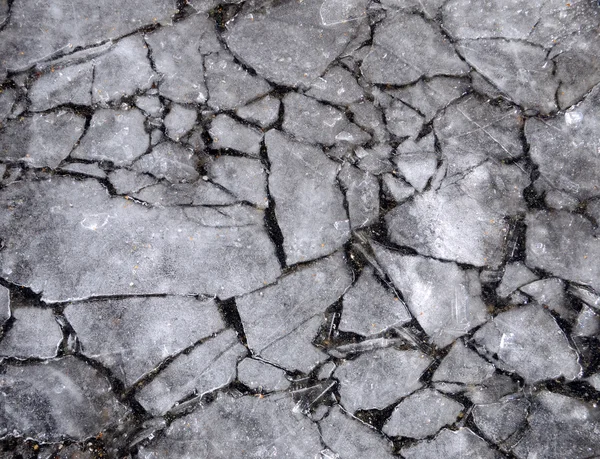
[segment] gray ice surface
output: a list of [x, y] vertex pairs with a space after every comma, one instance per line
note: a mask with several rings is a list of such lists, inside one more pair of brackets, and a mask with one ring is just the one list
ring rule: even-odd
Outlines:
[[600, 343], [600, 6], [596, 0], [131, 0], [0, 0], [0, 457], [5, 458], [299, 458], [314, 459], [445, 458], [584, 459], [599, 457]]

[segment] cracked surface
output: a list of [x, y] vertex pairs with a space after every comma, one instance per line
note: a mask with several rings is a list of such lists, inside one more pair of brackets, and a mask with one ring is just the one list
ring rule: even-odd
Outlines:
[[600, 245], [597, 232], [600, 221], [600, 7], [597, 1], [518, 0], [216, 0], [48, 1], [0, 0], [0, 456], [14, 459], [105, 458], [149, 459], [170, 458], [435, 459], [439, 458], [580, 459], [600, 457]]

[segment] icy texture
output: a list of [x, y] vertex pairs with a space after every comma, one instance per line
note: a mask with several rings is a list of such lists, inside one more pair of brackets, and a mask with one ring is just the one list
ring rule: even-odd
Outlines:
[[429, 180], [435, 172], [437, 168], [437, 156], [435, 152], [434, 141], [433, 135], [429, 134], [416, 142], [410, 139], [405, 141], [398, 147], [393, 161], [398, 171], [411, 186], [415, 188], [418, 192], [422, 192], [428, 184]]
[[490, 158], [497, 160], [508, 160], [520, 157], [523, 153], [520, 130], [522, 125], [521, 113], [517, 108], [493, 105], [475, 96], [470, 96], [447, 108], [440, 117], [435, 120], [434, 124], [436, 134], [439, 140], [443, 155], [448, 162], [448, 175], [450, 176], [467, 170]]
[[439, 261], [418, 256], [406, 256], [375, 246], [376, 257], [399, 290], [403, 293], [410, 311], [429, 336], [432, 342], [441, 347], [447, 346], [456, 338], [465, 334], [471, 329], [485, 322], [489, 316], [481, 299], [481, 287], [477, 274], [473, 271], [463, 271], [456, 264]]
[[487, 39], [461, 41], [457, 47], [468, 63], [494, 84], [512, 100], [526, 109], [536, 110], [543, 114], [548, 114], [556, 110], [555, 96], [558, 86], [558, 81], [553, 74], [553, 64], [546, 60], [547, 53], [543, 48], [521, 41], [511, 41]]
[[146, 38], [156, 69], [160, 76], [159, 89], [161, 95], [173, 101], [181, 103], [203, 103], [208, 97], [204, 76], [203, 54], [208, 54], [220, 49], [213, 25], [205, 15], [197, 14], [175, 24], [171, 27], [164, 27], [147, 35]]
[[[300, 3], [286, 4], [271, 4], [264, 8], [247, 7], [229, 24], [225, 38], [230, 50], [245, 63], [255, 69], [257, 73], [278, 84], [297, 87], [308, 87], [317, 78], [321, 76], [328, 66], [344, 49], [358, 27], [360, 21], [335, 21], [331, 24], [324, 22], [321, 14], [323, 5], [323, 0], [306, 0]], [[368, 2], [361, 0], [356, 4], [364, 9]]]
[[519, 288], [539, 279], [533, 272], [531, 272], [522, 262], [515, 262], [517, 263], [506, 264], [502, 280], [496, 290], [496, 293], [501, 297], [506, 297]]
[[473, 408], [473, 420], [482, 433], [488, 438], [496, 443], [501, 443], [507, 441], [517, 431], [525, 426], [527, 419], [530, 406], [529, 402], [523, 399], [515, 399], [506, 397], [507, 399], [494, 403], [477, 405]]
[[420, 439], [436, 434], [444, 425], [453, 424], [464, 407], [459, 403], [432, 389], [425, 389], [406, 398], [397, 406], [383, 428], [385, 434], [393, 437], [398, 436]]
[[62, 160], [66, 158], [84, 131], [84, 118], [68, 110], [59, 111], [42, 114], [35, 114], [30, 117], [20, 117], [6, 123], [0, 131], [0, 159], [9, 162], [22, 162], [33, 167], [45, 167], [56, 168]]
[[479, 437], [468, 428], [460, 428], [459, 430], [453, 431], [446, 429], [442, 430], [433, 440], [424, 441], [414, 446], [405, 447], [401, 451], [402, 456], [408, 459], [427, 459], [435, 457], [453, 459], [500, 459], [501, 455], [489, 447], [485, 441]]
[[401, 351], [390, 348], [362, 354], [354, 360], [344, 362], [334, 371], [334, 377], [340, 381], [340, 391], [342, 406], [352, 413], [360, 409], [382, 409], [420, 388], [422, 384], [419, 379], [431, 362], [427, 356], [417, 351]]
[[207, 168], [209, 176], [214, 183], [220, 185], [231, 193], [240, 201], [246, 201], [260, 208], [266, 208], [268, 205], [268, 200], [266, 192], [266, 186], [267, 178], [265, 170], [259, 161], [254, 159], [239, 157], [221, 156], [210, 163]]
[[468, 385], [478, 384], [491, 377], [494, 371], [494, 366], [487, 362], [475, 352], [467, 348], [462, 341], [457, 341], [452, 347], [435, 372], [432, 379], [434, 381], [440, 381], [467, 384]]
[[299, 140], [308, 143], [319, 143], [329, 147], [339, 140], [347, 140], [351, 143], [359, 143], [366, 142], [370, 136], [348, 121], [344, 113], [337, 109], [319, 102], [311, 98], [295, 93], [289, 93], [283, 98], [284, 116], [283, 129]]
[[24, 366], [6, 365], [6, 371], [0, 379], [0, 395], [4, 407], [0, 412], [0, 437], [9, 434], [29, 436], [35, 438], [39, 441], [57, 441], [64, 437], [80, 440], [96, 435], [126, 414], [126, 408], [120, 404], [110, 390], [110, 385], [107, 379], [89, 366], [74, 357], [65, 358], [44, 363], [31, 363]]
[[275, 211], [283, 236], [283, 244], [288, 265], [326, 255], [341, 247], [349, 237], [349, 222], [343, 204], [343, 196], [336, 180], [338, 166], [326, 157], [320, 149], [293, 141], [278, 131], [271, 130], [266, 134], [265, 141], [267, 152], [271, 166], [269, 178], [269, 190], [276, 203]]
[[163, 413], [171, 408], [175, 403], [192, 394], [200, 396], [226, 385], [235, 378], [236, 368], [237, 363], [247, 352], [246, 348], [240, 344], [235, 333], [231, 330], [226, 330], [196, 347], [188, 353], [180, 354], [162, 371], [140, 390], [136, 393], [136, 397], [145, 409], [156, 415]]
[[[22, 70], [43, 59], [55, 54], [71, 52], [79, 47], [85, 47], [105, 40], [119, 38], [147, 25], [169, 21], [176, 7], [171, 0], [134, 0], [126, 3], [116, 0], [103, 1], [97, 4], [80, 1], [55, 0], [41, 4], [17, 1], [13, 7], [8, 24], [0, 33], [0, 55], [4, 56], [0, 66], [0, 76], [3, 69]], [[44, 26], [46, 34], [39, 30], [40, 25]], [[38, 33], [32, 33], [37, 27]]]
[[218, 115], [212, 122], [209, 132], [212, 139], [212, 148], [219, 149], [232, 149], [258, 158], [260, 151], [260, 145], [264, 135], [256, 129], [244, 125], [238, 122], [226, 115]]
[[310, 89], [306, 94], [311, 97], [338, 105], [348, 105], [361, 100], [363, 96], [363, 91], [356, 81], [353, 75], [342, 67], [331, 67], [324, 75], [313, 82]]
[[[600, 242], [590, 221], [583, 216], [562, 211], [554, 212], [540, 212], [529, 214], [527, 220], [527, 262], [530, 266], [543, 269], [565, 279], [589, 285], [600, 292], [600, 266], [597, 262], [600, 257]], [[565, 231], [569, 231], [570, 237], [562, 237]]]
[[509, 226], [503, 217], [508, 214], [514, 214], [525, 210], [521, 192], [528, 185], [528, 179], [524, 172], [516, 166], [499, 166], [494, 163], [486, 162], [472, 170], [459, 181], [442, 186], [439, 190], [426, 191], [387, 214], [386, 220], [392, 241], [400, 245], [405, 245], [413, 248], [423, 255], [479, 266], [498, 266], [503, 261], [503, 244]]
[[352, 229], [367, 226], [377, 221], [379, 214], [379, 184], [377, 180], [373, 175], [364, 172], [357, 168], [345, 164], [339, 174], [338, 178], [345, 189], [346, 201], [347, 201], [351, 227]]
[[536, 304], [532, 304], [501, 313], [475, 333], [474, 338], [476, 344], [493, 361], [501, 368], [518, 372], [527, 382], [534, 382], [558, 378], [562, 376], [569, 380], [575, 379], [581, 370], [578, 361], [576, 352], [571, 348], [565, 336], [551, 315], [540, 306]]
[[107, 53], [96, 60], [94, 68], [94, 75], [92, 91], [92, 102], [97, 103], [105, 103], [135, 94], [138, 91], [149, 89], [158, 78], [151, 67], [147, 55], [147, 47], [143, 40], [140, 36], [134, 35], [121, 40]]
[[193, 127], [196, 122], [197, 113], [194, 109], [187, 108], [177, 104], [174, 104], [171, 108], [169, 112], [165, 117], [164, 123], [167, 135], [175, 141], [179, 141], [181, 137], [185, 136]]
[[97, 164], [93, 163], [69, 163], [65, 164], [59, 168], [62, 171], [70, 172], [71, 173], [80, 174], [101, 179], [106, 178], [106, 173]]
[[82, 304], [70, 304], [65, 309], [64, 314], [76, 333], [82, 347], [82, 353], [88, 357], [101, 362], [127, 385], [132, 384], [143, 375], [157, 366], [160, 362], [218, 331], [223, 328], [224, 324], [213, 300], [199, 301], [193, 298], [177, 297], [149, 297], [147, 298], [131, 298], [120, 300], [103, 300]]
[[400, 101], [393, 101], [390, 107], [385, 110], [385, 116], [387, 129], [393, 134], [398, 137], [407, 137], [416, 138], [420, 131], [423, 123], [423, 117], [416, 111]]
[[31, 103], [31, 111], [42, 111], [50, 109], [63, 104], [91, 105], [92, 99], [91, 93], [94, 67], [88, 63], [81, 64], [55, 69], [53, 66], [33, 82], [28, 92], [28, 96]]
[[339, 328], [343, 331], [350, 331], [367, 336], [377, 334], [391, 327], [408, 322], [412, 319], [405, 306], [391, 289], [384, 286], [381, 280], [376, 278], [372, 267], [366, 267], [354, 285], [345, 294], [343, 300], [343, 311]]
[[12, 310], [12, 318], [15, 320], [11, 327], [0, 342], [0, 357], [13, 356], [21, 359], [34, 358], [50, 358], [56, 356], [58, 347], [61, 342], [63, 337], [62, 332], [57, 322], [51, 309], [47, 308], [21, 307]]
[[139, 457], [147, 459], [170, 456], [186, 458], [199, 457], [203, 458], [226, 459], [233, 457], [256, 457], [309, 458], [318, 457], [321, 447], [319, 433], [316, 426], [303, 416], [292, 412], [293, 404], [287, 397], [280, 398], [270, 397], [261, 398], [249, 396], [239, 398], [223, 395], [209, 405], [173, 422], [162, 437], [153, 445], [141, 448]]
[[467, 80], [461, 78], [445, 77], [441, 76], [426, 80], [420, 80], [413, 85], [398, 89], [388, 91], [390, 94], [416, 109], [425, 116], [425, 122], [430, 122], [438, 112], [449, 104], [454, 100], [465, 94], [471, 88]]
[[[382, 437], [374, 430], [357, 419], [352, 418], [349, 414], [345, 413], [338, 407], [334, 407], [330, 412], [319, 424], [323, 441], [333, 452], [341, 457], [352, 459], [361, 459], [367, 457], [376, 457], [382, 459], [391, 459], [395, 457], [392, 453], [392, 449], [391, 444]], [[328, 457], [336, 457], [333, 454]]]
[[109, 161], [117, 165], [129, 165], [137, 158], [146, 152], [149, 146], [149, 137], [144, 128], [144, 117], [140, 111], [135, 109], [123, 110], [100, 109], [95, 112], [91, 120], [90, 125], [82, 139], [71, 155], [74, 159]]
[[600, 6], [596, 0], [209, 0], [52, 1], [0, 0], [0, 456], [19, 458], [252, 458], [281, 457], [315, 459], [448, 458], [597, 458], [600, 322], [600, 183], [599, 178]]
[[[326, 308], [339, 299], [351, 282], [350, 274], [347, 272], [341, 255], [336, 254], [307, 266], [279, 279], [276, 284], [241, 297], [237, 301], [237, 306], [244, 328], [249, 348], [256, 354], [289, 370], [298, 369], [306, 372], [327, 357], [311, 344], [321, 322]], [[317, 327], [309, 326], [315, 319]], [[275, 345], [279, 352], [272, 350]], [[290, 341], [295, 347], [289, 346]]]
[[285, 390], [290, 386], [290, 382], [286, 378], [285, 372], [278, 368], [258, 360], [246, 358], [238, 364], [238, 380], [250, 388], [263, 390], [268, 392]]
[[216, 55], [208, 55], [205, 60], [206, 82], [209, 93], [209, 105], [213, 108], [219, 110], [231, 110], [242, 106], [266, 94], [271, 90], [271, 86], [262, 78], [251, 75], [238, 64], [234, 62], [231, 56], [223, 53]]
[[600, 166], [600, 158], [597, 153], [599, 145], [593, 133], [597, 132], [600, 121], [600, 89], [596, 88], [583, 102], [572, 110], [547, 120], [541, 121], [537, 119], [527, 120], [525, 132], [529, 143], [532, 160], [538, 165], [541, 177], [536, 184], [543, 189], [559, 189], [581, 199], [586, 199], [599, 194], [600, 184], [600, 178], [596, 172]]
[[523, 438], [513, 449], [515, 456], [520, 459], [529, 457], [533, 454], [550, 459], [557, 459], [566, 457], [575, 458], [581, 458], [592, 457], [600, 454], [600, 446], [596, 440], [598, 430], [600, 426], [600, 418], [597, 407], [572, 398], [546, 391], [541, 391], [534, 399], [531, 413], [528, 417], [528, 427]]
[[273, 124], [278, 119], [281, 102], [279, 100], [270, 96], [265, 97], [236, 110], [236, 114], [241, 118], [249, 122], [257, 124], [261, 127], [265, 128]]
[[[62, 301], [93, 296], [148, 293], [212, 293], [226, 297], [255, 289], [274, 280], [280, 272], [273, 248], [262, 226], [262, 218], [248, 222], [243, 214], [218, 217], [200, 209], [150, 209], [129, 201], [111, 197], [95, 180], [75, 181], [64, 178], [56, 178], [51, 181], [15, 183], [0, 191], [0, 200], [5, 207], [18, 196], [22, 201], [10, 212], [0, 216], [0, 227], [7, 246], [0, 254], [3, 276], [42, 294], [46, 301]], [[21, 270], [16, 266], [28, 266], [27, 271]], [[31, 238], [31, 233], [45, 237]]]
[[0, 286], [0, 327], [12, 316], [10, 304], [10, 292], [5, 286]]
[[199, 174], [197, 171], [197, 159], [194, 155], [193, 151], [187, 149], [176, 143], [167, 142], [163, 142], [152, 149], [151, 153], [142, 157], [135, 163], [134, 168], [136, 171], [150, 174], [157, 178], [164, 178], [172, 183], [183, 182], [192, 182], [199, 178]]
[[371, 83], [402, 85], [413, 82], [424, 76], [432, 77], [436, 75], [461, 75], [468, 72], [468, 66], [458, 57], [451, 44], [442, 34], [437, 26], [418, 15], [412, 14], [399, 13], [390, 16], [377, 28], [373, 40], [373, 44], [361, 67], [362, 72]]

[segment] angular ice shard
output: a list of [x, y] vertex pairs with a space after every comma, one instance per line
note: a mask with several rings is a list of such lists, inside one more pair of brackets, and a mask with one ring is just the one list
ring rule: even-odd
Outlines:
[[107, 379], [91, 367], [74, 357], [69, 356], [64, 358], [43, 363], [32, 363], [25, 365], [6, 364], [6, 370], [0, 378], [0, 398], [3, 408], [0, 412], [0, 437], [7, 435], [32, 437], [38, 441], [61, 441], [64, 437], [80, 441], [98, 434], [113, 423], [117, 423], [128, 411], [116, 398]]
[[95, 180], [76, 181], [68, 178], [56, 177], [50, 181], [18, 182], [0, 190], [0, 205], [5, 208], [12, 206], [12, 211], [0, 213], [0, 233], [7, 246], [0, 252], [3, 278], [42, 293], [42, 299], [52, 302], [86, 298], [94, 296], [160, 293], [165, 294], [212, 294], [225, 298], [253, 290], [276, 279], [281, 274], [274, 248], [264, 228], [261, 212], [255, 209], [250, 213], [240, 209], [223, 209], [218, 213], [211, 209], [198, 208], [174, 209], [152, 209], [122, 198], [114, 198]]

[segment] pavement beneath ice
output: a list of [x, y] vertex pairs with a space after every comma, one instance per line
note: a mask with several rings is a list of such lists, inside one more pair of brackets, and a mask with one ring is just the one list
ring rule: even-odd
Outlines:
[[25, 459], [158, 458], [445, 459], [582, 459], [600, 457], [600, 7], [596, 0], [223, 0], [43, 0], [0, 0], [0, 457]]

